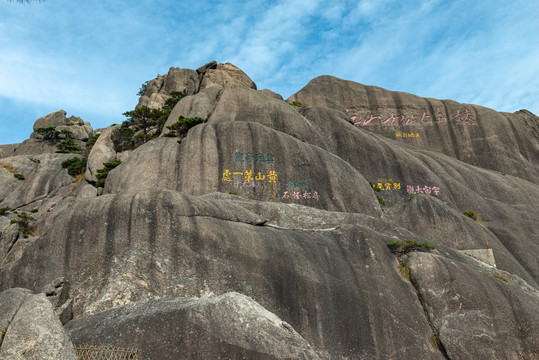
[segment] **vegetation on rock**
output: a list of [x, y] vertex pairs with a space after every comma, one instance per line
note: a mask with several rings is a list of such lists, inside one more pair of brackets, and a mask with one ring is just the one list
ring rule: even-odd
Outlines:
[[86, 144], [86, 147], [89, 149], [91, 149], [95, 144], [100, 135], [100, 133], [98, 133], [89, 138]]
[[395, 253], [405, 254], [411, 251], [420, 251], [427, 252], [431, 250], [435, 249], [435, 247], [426, 242], [422, 243], [418, 243], [417, 241], [413, 240], [406, 240], [405, 242], [397, 241], [388, 242], [386, 245]]
[[180, 136], [185, 136], [189, 130], [191, 128], [199, 124], [206, 122], [207, 120], [199, 117], [187, 118], [180, 116], [177, 122], [167, 127], [170, 131], [170, 132], [163, 135], [169, 137]]
[[81, 147], [75, 143], [72, 139], [68, 137], [56, 145], [57, 149], [56, 153], [70, 153], [77, 152], [81, 150]]
[[29, 215], [25, 212], [21, 212], [23, 213], [17, 214], [20, 220], [14, 219], [13, 219], [9, 222], [14, 223], [18, 223], [19, 225], [19, 231], [22, 232], [24, 238], [26, 238], [30, 235], [32, 234], [31, 225], [30, 227], [29, 221], [36, 221], [36, 219]]
[[54, 127], [52, 126], [44, 128], [38, 128], [36, 131], [36, 133], [41, 134], [39, 135], [43, 136], [43, 139], [53, 139], [57, 138], [60, 133], [61, 132], [56, 131]]
[[464, 215], [469, 217], [476, 221], [478, 221], [478, 216], [472, 211], [464, 211], [463, 213]]
[[104, 167], [105, 168], [99, 169], [97, 170], [97, 174], [96, 176], [98, 180], [97, 181], [95, 185], [97, 187], [104, 187], [106, 179], [107, 176], [110, 171], [122, 163], [123, 162], [119, 159], [115, 159], [111, 161], [103, 163]]
[[62, 162], [62, 166], [63, 168], [67, 168], [68, 174], [75, 176], [79, 174], [83, 174], [86, 170], [87, 160], [87, 158], [83, 158], [75, 157], [69, 159]]

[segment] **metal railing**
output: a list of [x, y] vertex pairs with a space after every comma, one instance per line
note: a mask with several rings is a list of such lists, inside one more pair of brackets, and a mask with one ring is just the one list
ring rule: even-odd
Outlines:
[[79, 360], [137, 360], [138, 349], [134, 348], [121, 348], [100, 346], [90, 345], [74, 345], [75, 350], [77, 354]]

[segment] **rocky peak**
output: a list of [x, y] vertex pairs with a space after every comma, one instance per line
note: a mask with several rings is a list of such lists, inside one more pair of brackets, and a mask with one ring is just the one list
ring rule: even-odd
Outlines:
[[[142, 358], [365, 359], [535, 359], [539, 351], [539, 305], [538, 228], [539, 118], [530, 112], [501, 113], [478, 105], [421, 97], [326, 76], [315, 78], [286, 101], [268, 89], [257, 91], [253, 81], [234, 65], [211, 62], [195, 70], [175, 68], [151, 81], [128, 122], [99, 130], [74, 153], [29, 152], [29, 146], [53, 146], [38, 130], [44, 126], [54, 134], [82, 125], [61, 111], [39, 118], [30, 143], [0, 147], [0, 290], [0, 325], [7, 326], [0, 355], [23, 353], [40, 333], [49, 334], [43, 348], [56, 346], [73, 356], [69, 341], [82, 348], [130, 349]], [[17, 310], [18, 322], [8, 323], [19, 305], [31, 298], [48, 317], [60, 317], [28, 330], [39, 319], [29, 306]]]

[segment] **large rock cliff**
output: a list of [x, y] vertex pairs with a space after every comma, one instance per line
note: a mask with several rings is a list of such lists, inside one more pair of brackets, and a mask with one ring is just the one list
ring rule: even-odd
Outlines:
[[[539, 196], [539, 119], [527, 110], [503, 114], [480, 106], [419, 97], [322, 75], [287, 100], [269, 90], [260, 90], [237, 66], [212, 62], [196, 70], [174, 68], [148, 83], [136, 109], [157, 121], [133, 117], [131, 122], [95, 131], [86, 123], [61, 111], [36, 120], [35, 133], [25, 146], [7, 145], [0, 149], [0, 283], [0, 291], [18, 286], [38, 293], [58, 277], [71, 283], [69, 305], [75, 317], [64, 326], [74, 345], [135, 348], [144, 359], [232, 358], [265, 359], [530, 359], [539, 358], [539, 229], [537, 225]], [[81, 149], [78, 155], [54, 153], [67, 128]], [[75, 178], [61, 165], [74, 156], [87, 158]], [[56, 131], [49, 140], [36, 130], [50, 127]]]

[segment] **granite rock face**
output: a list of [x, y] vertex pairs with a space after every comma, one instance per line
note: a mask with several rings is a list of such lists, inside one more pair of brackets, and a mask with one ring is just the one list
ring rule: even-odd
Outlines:
[[78, 359], [72, 344], [67, 334], [64, 330], [50, 303], [43, 294], [33, 294], [27, 289], [14, 288], [6, 290], [0, 293], [0, 326], [2, 330], [2, 340], [0, 344], [0, 359], [32, 359], [39, 360], [43, 359], [74, 360]]
[[[211, 62], [196, 70], [173, 68], [150, 82], [138, 106], [161, 107], [172, 91], [184, 92], [167, 119], [164, 130], [182, 117], [206, 119], [180, 138], [160, 136], [128, 151], [118, 146], [119, 126], [105, 128], [89, 153], [86, 179], [77, 184], [60, 163], [73, 155], [5, 156], [12, 147], [6, 146], [0, 162], [0, 207], [12, 208], [0, 215], [0, 290], [21, 286], [37, 293], [61, 277], [70, 280], [69, 298], [56, 309], [75, 343], [122, 347], [139, 347], [140, 352], [154, 358], [221, 357], [225, 358], [370, 359], [533, 359], [538, 357], [539, 255], [538, 117], [524, 110], [509, 115], [478, 106], [390, 91], [326, 76], [318, 77], [286, 101], [269, 90], [258, 91], [247, 75], [233, 65]], [[94, 189], [95, 171], [116, 157], [123, 162], [108, 173], [104, 188]], [[32, 213], [31, 236], [23, 238], [19, 213]], [[390, 243], [412, 241], [433, 245], [398, 251]], [[486, 263], [473, 253], [489, 253]], [[15, 179], [13, 172], [22, 173], [26, 180]], [[36, 138], [34, 147], [46, 141]]]
[[[292, 327], [248, 297], [237, 293], [226, 293], [219, 296], [208, 298], [183, 298], [171, 300], [153, 301], [129, 305], [72, 321], [66, 326], [73, 343], [98, 343], [113, 347], [127, 348], [131, 346], [133, 338], [139, 338], [137, 342], [141, 358], [156, 359], [211, 359], [215, 358], [290, 359], [320, 359], [309, 345]], [[141, 332], [150, 335], [140, 337]]]

